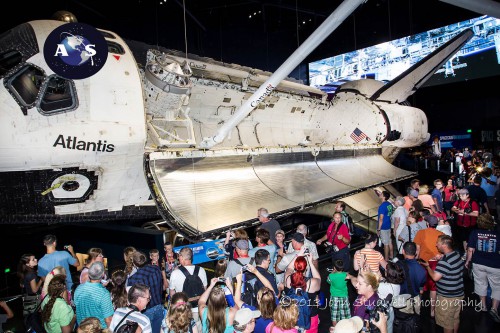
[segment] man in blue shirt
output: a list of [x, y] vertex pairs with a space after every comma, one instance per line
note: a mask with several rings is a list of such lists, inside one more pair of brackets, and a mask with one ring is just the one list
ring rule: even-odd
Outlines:
[[[404, 261], [399, 262], [405, 273], [406, 279], [409, 276], [411, 283], [411, 291], [408, 287], [408, 283], [405, 282], [401, 284], [400, 290], [400, 294], [409, 294], [413, 297], [419, 295], [421, 289], [425, 285], [426, 279], [426, 271], [415, 259], [417, 247], [414, 242], [406, 242], [403, 246]], [[406, 276], [406, 271], [405, 264], [408, 270], [408, 276]]]
[[382, 204], [378, 207], [378, 221], [377, 234], [380, 238], [384, 246], [384, 257], [386, 261], [391, 260], [393, 256], [393, 246], [391, 236], [391, 216], [394, 210], [392, 204], [388, 201], [390, 198], [390, 193], [384, 190], [381, 195]]
[[44, 237], [43, 242], [46, 247], [46, 253], [38, 262], [38, 276], [45, 280], [45, 278], [55, 267], [60, 266], [64, 267], [66, 274], [66, 284], [68, 291], [71, 291], [73, 283], [71, 277], [70, 265], [77, 267], [79, 266], [79, 261], [77, 258], [72, 246], [70, 245], [66, 246], [68, 251], [56, 251], [57, 239], [55, 235], [49, 234]]

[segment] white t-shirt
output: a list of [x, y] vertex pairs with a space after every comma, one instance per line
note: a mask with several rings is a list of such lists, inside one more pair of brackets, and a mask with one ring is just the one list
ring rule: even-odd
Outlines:
[[391, 221], [393, 229], [395, 226], [395, 218], [399, 218], [399, 223], [398, 228], [396, 231], [396, 235], [398, 235], [398, 230], [399, 232], [402, 230], [402, 226], [405, 226], [406, 224], [408, 213], [404, 207], [402, 206], [398, 206], [391, 216]]
[[[186, 278], [184, 274], [179, 270], [181, 269], [177, 268], [171, 273], [169, 286], [170, 290], [174, 290], [177, 292], [181, 292], [183, 289], [183, 285]], [[203, 267], [200, 267], [198, 276], [199, 276], [205, 288], [207, 287], [207, 277], [206, 272]], [[194, 274], [195, 265], [191, 265], [189, 266], [184, 266], [190, 274]], [[198, 308], [192, 308], [193, 312], [197, 312]]]
[[436, 230], [443, 232], [445, 235], [452, 236], [452, 232], [451, 227], [452, 226], [444, 224], [446, 225], [438, 225], [436, 226]]
[[392, 294], [394, 298], [400, 294], [400, 285], [398, 284], [394, 284], [385, 282], [381, 282], [379, 285], [378, 290], [378, 294], [381, 299], [386, 299], [386, 297], [390, 294]]

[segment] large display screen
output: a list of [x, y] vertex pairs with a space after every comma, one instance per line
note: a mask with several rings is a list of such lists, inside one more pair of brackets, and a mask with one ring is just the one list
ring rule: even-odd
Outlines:
[[473, 29], [474, 37], [447, 62], [426, 82], [424, 86], [429, 86], [496, 75], [500, 75], [500, 20], [486, 15], [471, 19], [373, 46], [309, 63], [309, 84], [328, 93], [334, 93], [338, 86], [347, 81], [368, 78], [384, 81], [389, 81], [396, 77], [411, 66], [416, 63], [460, 32], [466, 29]]

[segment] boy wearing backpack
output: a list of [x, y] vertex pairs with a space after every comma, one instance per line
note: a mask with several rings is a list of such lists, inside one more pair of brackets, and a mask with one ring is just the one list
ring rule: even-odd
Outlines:
[[170, 295], [172, 296], [177, 292], [181, 291], [187, 294], [190, 302], [192, 306], [193, 318], [197, 322], [198, 331], [201, 332], [201, 323], [198, 310], [198, 300], [205, 290], [207, 286], [207, 277], [206, 272], [203, 268], [192, 264], [193, 253], [190, 247], [183, 247], [179, 253], [179, 261], [180, 265], [173, 271], [170, 277]]

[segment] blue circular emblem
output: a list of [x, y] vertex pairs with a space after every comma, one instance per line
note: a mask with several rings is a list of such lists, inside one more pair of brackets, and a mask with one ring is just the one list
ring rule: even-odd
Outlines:
[[107, 59], [108, 53], [107, 43], [103, 35], [96, 29], [89, 25], [81, 23], [67, 23], [53, 30], [46, 39], [44, 46], [44, 57], [49, 67], [59, 76], [69, 79], [85, 79], [97, 73], [104, 65]]

